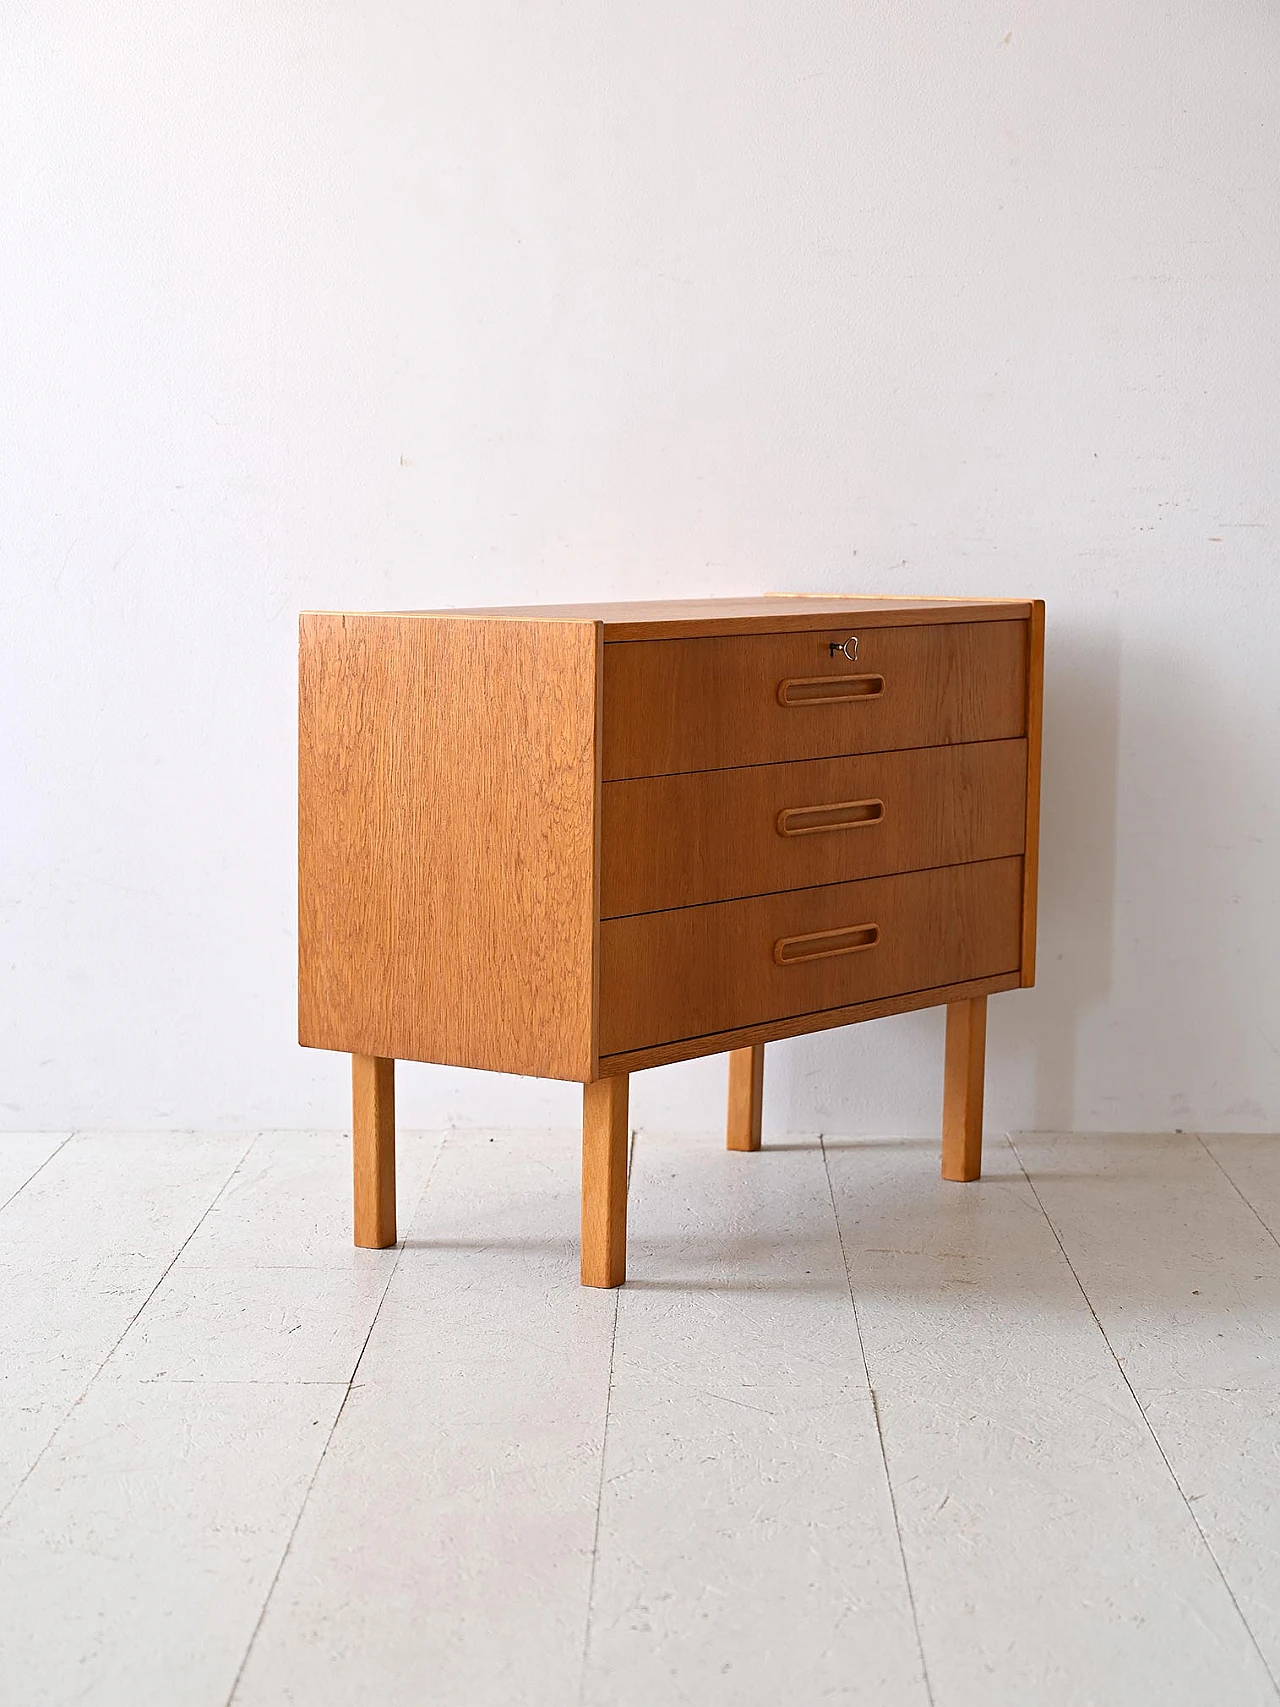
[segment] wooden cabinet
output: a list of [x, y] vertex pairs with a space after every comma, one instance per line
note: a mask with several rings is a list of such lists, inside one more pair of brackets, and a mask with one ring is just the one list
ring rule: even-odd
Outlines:
[[754, 600], [418, 613], [309, 613], [300, 620], [299, 1034], [302, 1044], [349, 1052], [354, 1060], [357, 1244], [394, 1243], [394, 1059], [412, 1059], [580, 1081], [584, 1091], [583, 1281], [615, 1285], [625, 1276], [626, 1074], [717, 1050], [731, 1052], [729, 1147], [758, 1148], [763, 1045], [769, 1040], [930, 1005], [949, 1007], [943, 1164], [946, 1177], [978, 1177], [986, 996], [1033, 982], [1044, 606], [1036, 602], [763, 598]]

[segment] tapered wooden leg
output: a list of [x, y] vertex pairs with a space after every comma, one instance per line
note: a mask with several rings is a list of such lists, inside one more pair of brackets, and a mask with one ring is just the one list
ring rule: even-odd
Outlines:
[[729, 1071], [726, 1142], [729, 1151], [757, 1151], [761, 1147], [764, 1045], [756, 1045], [729, 1052]]
[[394, 1102], [394, 1059], [352, 1055], [353, 1128], [354, 1243], [361, 1248], [385, 1248], [396, 1244], [395, 1125]]
[[942, 1152], [942, 1178], [952, 1181], [976, 1181], [981, 1175], [987, 997], [980, 997], [947, 1005]]
[[628, 1119], [628, 1077], [624, 1075], [584, 1084], [581, 1228], [581, 1281], [584, 1286], [612, 1288], [625, 1282], [626, 1246]]

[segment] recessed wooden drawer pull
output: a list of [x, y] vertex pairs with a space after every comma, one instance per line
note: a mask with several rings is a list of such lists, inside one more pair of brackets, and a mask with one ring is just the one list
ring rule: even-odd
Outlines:
[[877, 697], [883, 694], [886, 680], [880, 675], [851, 675], [785, 679], [779, 683], [777, 694], [778, 702], [784, 706], [830, 704]]
[[820, 932], [783, 938], [775, 942], [773, 957], [778, 965], [788, 965], [848, 954], [875, 947], [880, 941], [879, 927], [875, 924], [865, 924]]
[[787, 838], [827, 831], [842, 830], [878, 823], [886, 816], [884, 802], [878, 798], [785, 809], [779, 813], [776, 821], [778, 833]]

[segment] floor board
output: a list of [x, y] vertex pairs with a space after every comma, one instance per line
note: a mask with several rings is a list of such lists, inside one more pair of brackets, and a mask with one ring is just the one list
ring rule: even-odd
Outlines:
[[61, 1430], [0, 1527], [0, 1700], [25, 1707], [139, 1707], [223, 1707], [343, 1396], [346, 1384], [98, 1381]]
[[70, 1133], [45, 1133], [23, 1134], [13, 1133], [0, 1136], [0, 1210], [27, 1184], [70, 1137]]
[[58, 1136], [0, 1144], [0, 1182], [16, 1181], [0, 1220], [0, 1702], [219, 1707], [573, 1704], [874, 1702], [877, 1707], [1245, 1707], [1274, 1702], [1280, 1620], [1280, 1140], [1245, 1138], [988, 1137], [986, 1177], [969, 1187], [940, 1182], [936, 1142], [798, 1139], [732, 1155], [718, 1136], [634, 1139], [629, 1284], [617, 1294], [577, 1286], [578, 1145], [574, 1134], [470, 1133], [400, 1140], [401, 1249], [375, 1253], [351, 1248], [348, 1139], [321, 1134]]
[[423, 1200], [235, 1697], [238, 1707], [278, 1707], [285, 1702], [419, 1707], [425, 1701], [487, 1707], [577, 1701], [581, 1671], [617, 1295], [580, 1289], [577, 1279], [578, 1142], [564, 1135], [471, 1133], [447, 1141]]
[[[250, 1146], [248, 1137], [152, 1134], [77, 1136], [60, 1146], [0, 1212], [0, 1513], [158, 1284]], [[25, 1149], [21, 1168], [28, 1167], [32, 1152]]]
[[772, 1704], [786, 1700], [840, 1703], [927, 1702], [885, 1470], [820, 1145], [744, 1154], [727, 1151], [719, 1137], [636, 1138], [631, 1177], [631, 1280], [620, 1296], [585, 1695], [588, 1707], [643, 1707], [647, 1703]]
[[1009, 1145], [988, 1137], [983, 1180], [967, 1186], [941, 1182], [934, 1143], [828, 1142], [827, 1151], [872, 1386], [875, 1390], [934, 1700], [949, 1707], [1024, 1707], [1024, 1703], [1161, 1704], [1264, 1703], [1275, 1699], [1265, 1666]]
[[1280, 1249], [1259, 1214], [1280, 1225], [1280, 1177], [1273, 1163], [1274, 1140], [1072, 1136], [1019, 1136], [1017, 1151], [1204, 1537], [1274, 1673], [1280, 1675]]
[[[370, 1262], [393, 1265], [395, 1252], [365, 1252], [352, 1243], [351, 1140], [348, 1133], [281, 1132], [261, 1134], [183, 1249], [177, 1265], [182, 1268], [215, 1268], [223, 1271], [292, 1268], [369, 1272]], [[442, 1133], [400, 1131], [396, 1143], [397, 1224], [402, 1234], [415, 1214], [443, 1140]]]

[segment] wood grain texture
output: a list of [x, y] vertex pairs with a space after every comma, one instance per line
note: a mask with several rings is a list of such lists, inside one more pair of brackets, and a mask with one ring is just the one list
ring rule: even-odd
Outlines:
[[[605, 918], [1022, 853], [1028, 821], [1026, 804], [1027, 742], [1012, 740], [606, 782], [602, 792], [601, 911]], [[883, 803], [883, 817], [855, 826], [790, 836], [779, 832], [779, 815], [805, 806], [874, 798]]]
[[764, 1055], [764, 1045], [760, 1044], [729, 1052], [729, 1063], [726, 1146], [730, 1150], [747, 1152], [759, 1150], [761, 1146]]
[[862, 627], [1024, 619], [1030, 610], [1027, 600], [824, 596], [771, 594], [747, 598], [580, 603], [563, 605], [461, 608], [450, 611], [398, 613], [404, 616], [441, 618], [482, 618], [498, 621], [593, 621], [603, 624], [605, 643], [698, 636], [803, 631], [829, 627], [833, 621]]
[[1027, 717], [1028, 772], [1027, 776], [1021, 980], [1023, 988], [1035, 984], [1036, 962], [1040, 827], [1045, 605], [1042, 600], [1032, 602], [1028, 630]]
[[396, 1210], [394, 1060], [357, 1054], [352, 1056], [354, 1242], [357, 1247], [378, 1249], [393, 1246], [397, 1239]]
[[606, 780], [1023, 736], [1026, 717], [1026, 622], [1006, 621], [876, 627], [858, 634], [858, 669], [885, 677], [884, 693], [837, 703], [779, 704], [778, 688], [785, 679], [847, 674], [848, 660], [829, 657], [830, 647], [845, 639], [849, 630], [605, 644], [603, 776]]
[[[603, 921], [600, 936], [600, 1050], [612, 1055], [1013, 970], [1020, 966], [1021, 860], [1016, 857]], [[880, 938], [874, 949], [780, 966], [773, 953], [779, 939], [875, 922]]]
[[855, 1024], [1016, 989], [1019, 985], [1019, 973], [1016, 969], [1006, 974], [924, 989], [884, 998], [734, 1029], [702, 1037], [601, 1057], [601, 1073], [636, 1072], [713, 1054]]
[[945, 1056], [942, 1155], [942, 1178], [960, 1182], [977, 1180], [981, 1175], [987, 1002], [985, 996], [947, 1005]]
[[592, 622], [492, 622], [353, 615], [305, 615], [301, 623], [299, 805], [299, 1037], [308, 1046], [583, 1081], [594, 1077], [592, 1038], [598, 629]]
[[611, 1288], [623, 1284], [626, 1272], [626, 1223], [628, 1146], [628, 1076], [620, 1075], [583, 1085], [581, 1233], [581, 1281], [584, 1286]]

